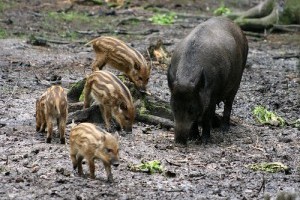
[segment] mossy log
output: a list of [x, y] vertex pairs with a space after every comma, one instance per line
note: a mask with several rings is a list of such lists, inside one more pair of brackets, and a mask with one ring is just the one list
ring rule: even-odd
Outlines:
[[[163, 128], [170, 128], [174, 126], [173, 117], [169, 103], [160, 99], [157, 97], [143, 93], [137, 91], [132, 84], [127, 84], [128, 87], [132, 94], [136, 107], [136, 117], [135, 121], [153, 125], [158, 125]], [[73, 119], [76, 122], [87, 122], [103, 123], [100, 110], [98, 105], [93, 105], [89, 108], [83, 110], [83, 102], [79, 102], [79, 99], [82, 93], [86, 79], [82, 79], [73, 85], [68, 92], [69, 105], [69, 114], [67, 123], [71, 123]]]

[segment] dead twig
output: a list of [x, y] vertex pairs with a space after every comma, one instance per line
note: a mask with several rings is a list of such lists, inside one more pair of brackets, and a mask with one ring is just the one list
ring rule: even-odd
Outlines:
[[181, 165], [170, 161], [166, 159], [165, 159], [168, 164], [176, 166], [181, 167]]

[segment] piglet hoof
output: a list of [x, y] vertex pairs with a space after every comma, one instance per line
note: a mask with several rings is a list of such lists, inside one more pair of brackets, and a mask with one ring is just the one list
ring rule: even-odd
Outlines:
[[109, 183], [113, 183], [114, 182], [113, 177], [112, 175], [109, 175], [107, 181]]
[[61, 138], [60, 140], [61, 144], [65, 144], [65, 138]]
[[51, 138], [47, 138], [46, 141], [46, 143], [51, 143]]

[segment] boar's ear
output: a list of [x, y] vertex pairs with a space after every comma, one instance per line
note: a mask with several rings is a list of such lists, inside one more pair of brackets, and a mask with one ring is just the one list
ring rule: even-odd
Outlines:
[[112, 134], [116, 139], [118, 142], [120, 137], [118, 132], [116, 130], [115, 133]]
[[134, 65], [134, 69], [139, 71], [140, 70], [140, 66], [139, 65], [135, 63]]
[[101, 141], [104, 142], [106, 141], [106, 136], [104, 134], [101, 138]]
[[150, 70], [151, 69], [153, 68], [153, 63], [148, 49], [147, 50], [147, 54], [149, 58], [150, 62], [149, 72]]

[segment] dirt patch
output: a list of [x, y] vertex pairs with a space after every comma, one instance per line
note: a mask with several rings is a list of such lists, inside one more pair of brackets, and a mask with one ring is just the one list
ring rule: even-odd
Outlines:
[[[151, 41], [161, 38], [170, 54], [174, 49], [174, 45], [195, 26], [205, 19], [195, 17], [179, 18], [173, 25], [167, 26], [152, 25], [149, 21], [143, 21], [138, 24], [118, 24], [122, 19], [133, 16], [141, 16], [145, 18], [153, 14], [152, 10], [141, 9], [145, 2], [141, 1], [130, 1], [135, 6], [116, 10], [116, 15], [108, 15], [114, 10], [106, 6], [74, 5], [72, 11], [87, 13], [97, 21], [92, 23], [80, 23], [57, 19], [52, 22], [46, 14], [68, 8], [69, 4], [59, 5], [35, 0], [26, 5], [19, 2], [3, 1], [10, 5], [2, 15], [1, 27], [6, 30], [9, 38], [0, 40], [0, 68], [1, 72], [0, 83], [0, 184], [0, 199], [159, 199], [261, 199], [267, 194], [274, 196], [279, 191], [300, 191], [300, 130], [292, 126], [276, 127], [262, 126], [255, 122], [251, 111], [258, 105], [265, 106], [290, 122], [299, 119], [300, 106], [299, 95], [299, 72], [297, 68], [299, 60], [299, 33], [284, 35], [274, 33], [264, 38], [248, 37], [250, 47], [248, 59], [248, 67], [245, 71], [240, 88], [235, 99], [232, 116], [233, 125], [229, 133], [223, 134], [218, 128], [212, 131], [213, 143], [207, 145], [190, 143], [187, 147], [174, 144], [173, 130], [165, 130], [158, 127], [136, 122], [131, 135], [121, 136], [120, 166], [112, 170], [116, 181], [111, 184], [107, 183], [104, 169], [101, 162], [96, 162], [96, 181], [85, 177], [79, 177], [73, 171], [69, 154], [69, 145], [60, 145], [58, 136], [54, 137], [52, 144], [45, 144], [45, 135], [35, 132], [35, 99], [44, 92], [51, 82], [52, 76], [62, 76], [62, 86], [68, 89], [70, 85], [91, 72], [90, 65], [94, 56], [91, 48], [83, 45], [87, 40], [100, 35], [99, 30], [108, 30], [105, 35], [116, 35], [139, 50], [144, 54]], [[156, 65], [152, 72], [148, 88], [151, 93], [168, 102], [170, 97], [166, 77], [166, 67]], [[165, 170], [176, 176], [171, 178], [164, 173], [152, 175], [130, 171], [127, 165], [139, 163], [143, 160], [160, 160]], [[249, 163], [274, 162], [281, 162], [290, 168], [288, 173], [275, 173], [255, 172], [246, 167]], [[181, 3], [167, 1], [166, 8], [181, 12], [190, 8], [192, 14], [205, 10], [207, 6], [217, 6], [214, 1], [210, 4], [204, 1]], [[48, 46], [34, 46], [26, 42], [31, 34], [46, 37]], [[142, 30], [159, 30], [149, 34], [132, 34]], [[119, 34], [112, 30], [122, 30], [130, 34]], [[147, 3], [162, 7], [155, 1]], [[68, 141], [70, 126], [68, 126], [66, 136]], [[88, 169], [85, 163], [84, 172], [88, 175]], [[99, 20], [99, 26], [93, 25]], [[222, 104], [218, 111], [222, 112]], [[73, 32], [78, 34], [72, 36]]]

